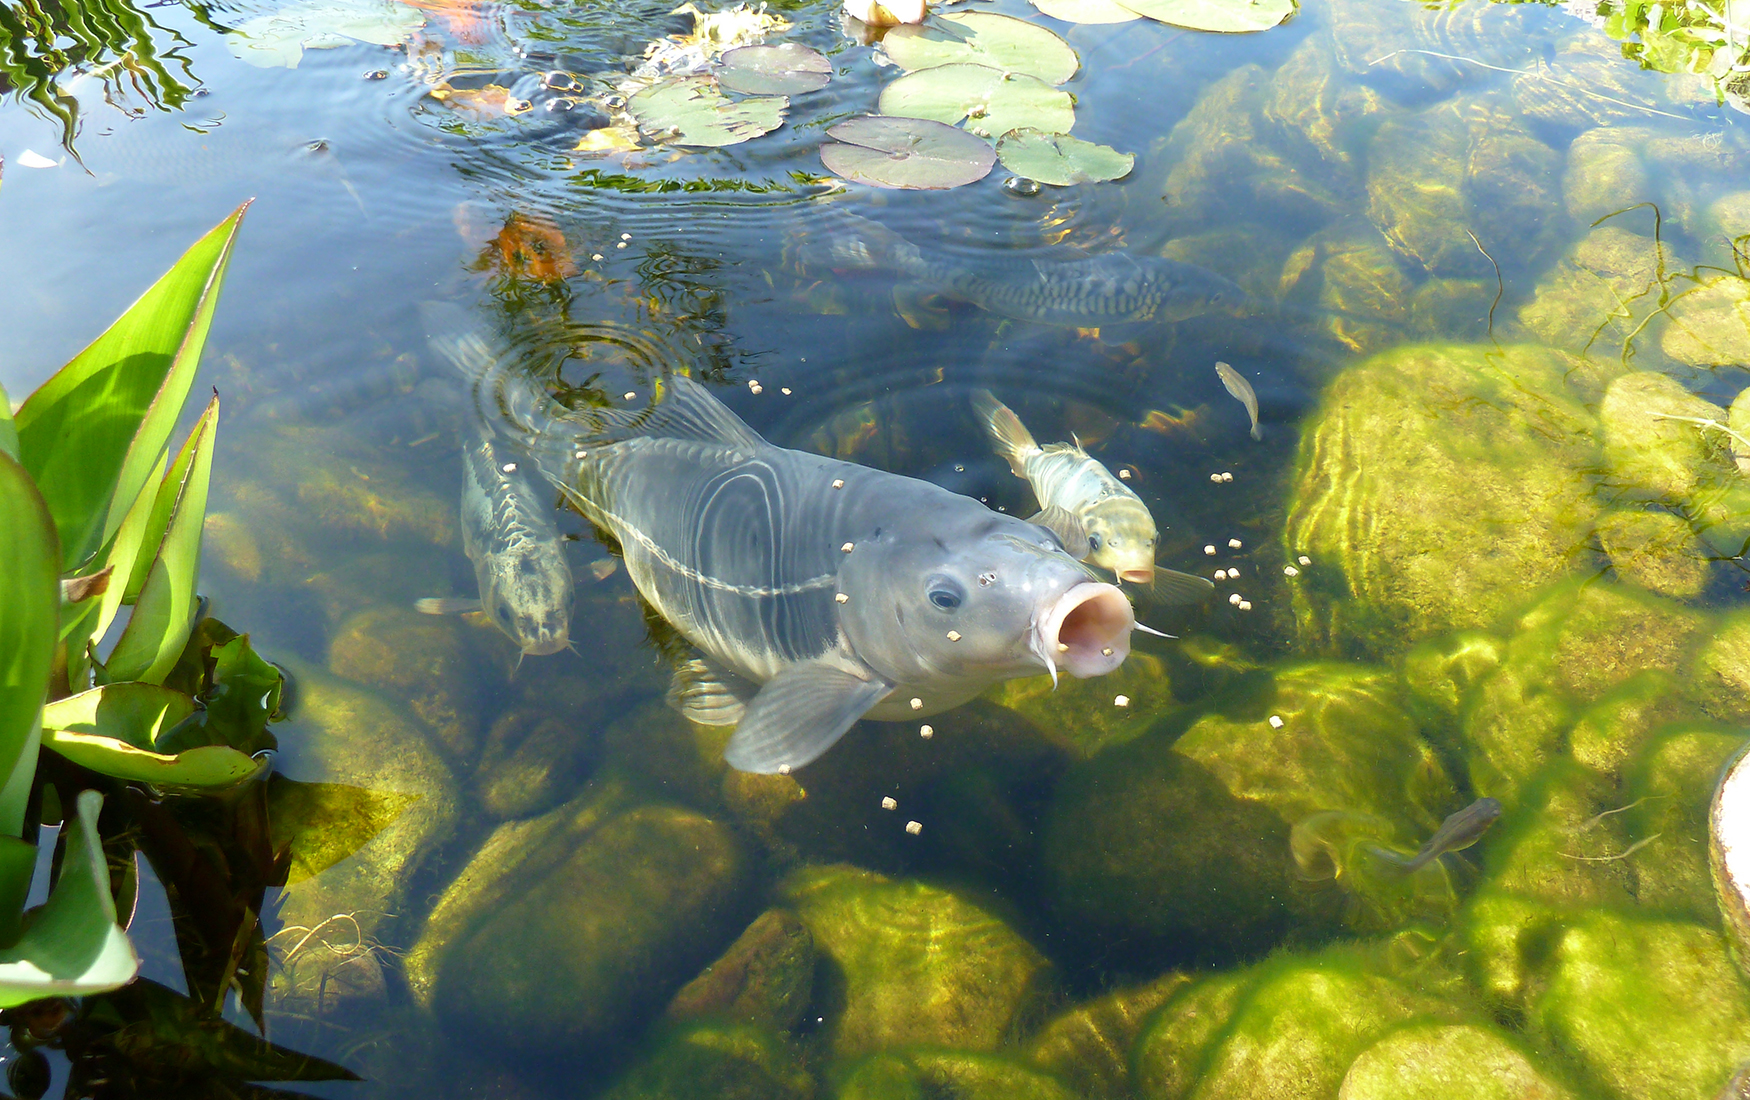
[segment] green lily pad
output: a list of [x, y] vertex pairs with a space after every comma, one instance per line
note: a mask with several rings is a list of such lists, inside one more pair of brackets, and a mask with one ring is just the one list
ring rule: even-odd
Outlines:
[[1004, 72], [977, 64], [951, 64], [912, 72], [887, 86], [879, 98], [879, 110], [883, 115], [925, 118], [952, 125], [966, 119], [968, 132], [994, 139], [1016, 128], [1031, 127], [1050, 132], [1067, 132], [1074, 124], [1073, 100], [1070, 95], [1033, 76]]
[[998, 157], [1010, 171], [1038, 182], [1058, 186], [1119, 179], [1128, 174], [1134, 166], [1135, 155], [1119, 152], [1109, 146], [1088, 142], [1063, 133], [1049, 133], [1033, 128], [1023, 128], [1011, 131], [1002, 137], [996, 148]]
[[1226, 33], [1247, 33], [1267, 30], [1281, 23], [1296, 11], [1294, 0], [1122, 0], [1124, 6], [1145, 17], [1174, 26], [1190, 29]]
[[331, 0], [308, 0], [247, 21], [225, 35], [227, 44], [234, 56], [259, 67], [297, 67], [304, 49], [335, 48], [360, 42], [388, 46], [399, 45], [425, 24], [424, 16], [408, 6], [386, 0], [363, 0], [353, 3], [338, 3]]
[[751, 45], [730, 50], [721, 55], [718, 84], [731, 90], [752, 95], [785, 95], [812, 92], [825, 86], [831, 80], [831, 63], [822, 53], [794, 42], [777, 45]]
[[1087, 25], [1112, 24], [1138, 20], [1141, 16], [1113, 0], [1032, 0], [1034, 7], [1045, 15], [1068, 22]]
[[896, 27], [883, 38], [882, 46], [892, 60], [909, 72], [965, 63], [984, 65], [1006, 72], [1028, 74], [1055, 86], [1069, 80], [1079, 68], [1079, 57], [1063, 39], [1048, 29], [1016, 18], [989, 13], [969, 12], [939, 16], [922, 25]]
[[775, 130], [782, 124], [788, 101], [784, 96], [762, 97], [733, 101], [724, 96], [709, 75], [668, 78], [634, 93], [626, 107], [646, 135], [682, 146], [720, 147], [741, 143]]
[[821, 146], [821, 159], [828, 170], [847, 179], [886, 188], [923, 189], [949, 189], [982, 179], [995, 163], [995, 153], [987, 143], [948, 124], [918, 118], [866, 116], [839, 123], [826, 132], [834, 141]]

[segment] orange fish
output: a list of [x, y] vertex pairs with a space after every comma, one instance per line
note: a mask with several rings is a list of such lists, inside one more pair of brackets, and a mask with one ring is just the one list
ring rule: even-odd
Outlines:
[[557, 282], [578, 272], [562, 231], [546, 216], [512, 212], [497, 235], [487, 244], [473, 266], [474, 270], [494, 270], [514, 278], [526, 278], [541, 282]]
[[493, 5], [475, 0], [401, 0], [401, 2], [436, 18], [451, 38], [460, 43], [478, 45], [487, 42], [491, 32], [490, 21]]

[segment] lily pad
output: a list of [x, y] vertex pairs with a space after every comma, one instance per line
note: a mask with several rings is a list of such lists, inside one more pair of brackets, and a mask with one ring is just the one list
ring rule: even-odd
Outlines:
[[996, 146], [997, 155], [1007, 169], [1019, 175], [1043, 183], [1058, 186], [1119, 179], [1128, 174], [1134, 166], [1135, 155], [1120, 152], [1108, 146], [1085, 141], [1067, 134], [1046, 132], [1033, 128], [1021, 128], [1005, 134]]
[[812, 92], [825, 86], [831, 80], [831, 64], [825, 56], [811, 48], [793, 42], [777, 45], [749, 45], [730, 50], [722, 55], [718, 75], [720, 86], [751, 95], [785, 95]]
[[866, 116], [839, 123], [826, 132], [834, 141], [821, 146], [821, 159], [829, 171], [848, 179], [885, 188], [924, 189], [949, 189], [982, 179], [995, 163], [995, 152], [987, 143], [946, 123], [917, 118]]
[[1033, 76], [1003, 72], [983, 65], [951, 64], [912, 72], [887, 86], [879, 98], [879, 111], [885, 115], [930, 119], [951, 125], [967, 119], [967, 130], [982, 137], [996, 138], [1016, 128], [1031, 127], [1050, 132], [1067, 132], [1074, 124], [1073, 100], [1070, 95]]
[[909, 72], [965, 63], [984, 65], [1006, 72], [1028, 74], [1055, 86], [1068, 80], [1080, 68], [1078, 55], [1063, 39], [1048, 29], [1017, 18], [982, 12], [969, 12], [940, 16], [923, 25], [896, 27], [883, 38], [883, 47], [893, 61]]
[[626, 107], [645, 134], [677, 145], [715, 147], [738, 144], [775, 130], [782, 124], [788, 99], [780, 96], [731, 101], [721, 93], [710, 76], [689, 76], [666, 79], [643, 89], [631, 97]]
[[1123, 5], [1145, 17], [1174, 26], [1196, 30], [1227, 33], [1247, 33], [1267, 30], [1282, 23], [1297, 9], [1294, 0], [1123, 0]]
[[1132, 21], [1143, 18], [1135, 12], [1113, 0], [1032, 0], [1034, 7], [1045, 15], [1071, 23], [1088, 25], [1111, 24]]
[[304, 49], [333, 48], [362, 42], [392, 47], [404, 41], [425, 24], [423, 15], [409, 7], [389, 0], [366, 0], [356, 3], [338, 3], [333, 0], [308, 0], [286, 6], [278, 12], [250, 19], [225, 35], [227, 44], [234, 56], [259, 67], [297, 67]]

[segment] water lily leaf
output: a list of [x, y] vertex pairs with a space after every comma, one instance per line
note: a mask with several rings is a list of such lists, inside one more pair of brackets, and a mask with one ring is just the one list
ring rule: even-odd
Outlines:
[[831, 63], [822, 53], [794, 42], [777, 45], [751, 45], [729, 50], [721, 56], [718, 77], [720, 85], [731, 90], [752, 95], [786, 95], [812, 92], [825, 86], [831, 79]]
[[760, 97], [735, 102], [722, 95], [709, 75], [669, 78], [638, 91], [626, 104], [644, 134], [684, 146], [721, 147], [740, 143], [770, 132], [782, 125], [788, 101], [784, 96]]
[[1267, 30], [1282, 23], [1297, 9], [1294, 0], [1121, 0], [1124, 6], [1146, 17], [1174, 26], [1196, 30], [1229, 33], [1246, 33]]
[[922, 25], [897, 27], [883, 38], [883, 48], [891, 59], [909, 72], [962, 63], [985, 65], [1004, 72], [1025, 73], [1055, 86], [1069, 80], [1079, 68], [1078, 54], [1060, 37], [1048, 29], [1026, 21], [992, 13], [968, 12], [939, 16]]
[[1068, 22], [1087, 25], [1113, 24], [1137, 20], [1142, 17], [1113, 0], [1031, 0], [1035, 8], [1044, 14]]
[[327, 0], [306, 0], [291, 4], [275, 13], [250, 19], [225, 35], [227, 46], [236, 57], [258, 67], [297, 67], [305, 48], [334, 48], [359, 42], [392, 47], [404, 41], [425, 24], [424, 16], [410, 7], [385, 0], [357, 0], [351, 4]]
[[24, 811], [22, 796], [28, 796], [35, 760], [33, 745], [41, 708], [47, 692], [59, 620], [59, 552], [51, 512], [23, 467], [9, 455], [0, 454], [0, 579], [0, 783], [5, 783], [0, 801], [0, 834], [19, 836]]
[[42, 490], [60, 534], [64, 570], [78, 566], [114, 535], [128, 509], [147, 485], [174, 429], [191, 386], [240, 222], [247, 202], [195, 244], [101, 336], [29, 396], [16, 415], [20, 460]]
[[55, 996], [83, 996], [118, 988], [134, 978], [140, 963], [125, 933], [117, 924], [109, 878], [96, 825], [103, 797], [95, 791], [83, 791], [77, 799], [77, 814], [68, 821], [69, 832], [58, 878], [47, 901], [15, 943], [0, 952], [0, 1008], [9, 1008], [37, 999]]
[[1119, 179], [1128, 174], [1134, 166], [1135, 155], [1120, 152], [1108, 146], [1089, 142], [1061, 133], [1049, 133], [1033, 128], [1021, 128], [1004, 135], [996, 147], [998, 157], [1009, 171], [1038, 182], [1058, 186]]
[[949, 189], [982, 179], [995, 163], [995, 153], [987, 143], [953, 126], [921, 118], [866, 116], [839, 123], [826, 132], [834, 141], [821, 146], [821, 159], [828, 170], [840, 176], [879, 187], [913, 189]]
[[1067, 132], [1074, 124], [1073, 98], [1064, 92], [1032, 76], [1004, 73], [981, 64], [952, 64], [912, 72], [884, 88], [878, 103], [881, 114], [930, 119], [951, 125], [966, 119], [968, 132], [994, 139], [1018, 127], [1032, 127], [1049, 132]]

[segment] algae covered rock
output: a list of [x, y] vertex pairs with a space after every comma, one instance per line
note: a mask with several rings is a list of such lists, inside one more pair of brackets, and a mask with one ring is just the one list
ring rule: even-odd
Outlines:
[[1506, 655], [1506, 644], [1500, 637], [1483, 631], [1464, 631], [1422, 643], [1406, 654], [1401, 664], [1401, 675], [1407, 690], [1424, 708], [1445, 718], [1458, 715], [1474, 689], [1500, 666]]
[[414, 714], [431, 729], [453, 760], [470, 767], [481, 749], [482, 706], [478, 690], [480, 674], [489, 664], [473, 644], [470, 628], [457, 619], [421, 614], [399, 606], [375, 606], [356, 613], [343, 624], [329, 646], [329, 670], [405, 701]]
[[1569, 146], [1563, 184], [1566, 208], [1577, 224], [1587, 225], [1651, 196], [1650, 180], [1638, 148], [1653, 132], [1645, 128], [1602, 126], [1581, 134]]
[[843, 864], [797, 870], [782, 886], [779, 893], [798, 913], [830, 971], [831, 998], [844, 1006], [828, 1020], [829, 1043], [836, 1054], [848, 1056], [914, 1044], [930, 1044], [970, 1051], [990, 1051], [1001, 1045], [1025, 1009], [1041, 994], [1048, 964], [1035, 948], [983, 905], [953, 892], [915, 880], [897, 881]]
[[1735, 721], [1750, 717], [1750, 612], [1738, 611], [1725, 616], [1716, 626], [1695, 660], [1692, 675], [1701, 705], [1707, 713], [1722, 720]]
[[812, 935], [796, 915], [788, 910], [770, 909], [757, 918], [716, 961], [676, 993], [667, 1010], [668, 1018], [679, 1021], [712, 1017], [761, 1024], [786, 1032], [796, 1025], [810, 1000], [816, 962]]
[[1669, 269], [1681, 266], [1665, 245], [1612, 224], [1592, 228], [1555, 267], [1540, 278], [1533, 296], [1517, 315], [1524, 328], [1547, 344], [1606, 361], [1616, 360], [1622, 353], [1622, 344], [1634, 334], [1646, 314], [1656, 308], [1661, 265]]
[[[451, 1027], [514, 1050], [574, 1051], [610, 1044], [647, 1020], [734, 933], [744, 882], [743, 856], [728, 828], [693, 811], [667, 806], [641, 806], [603, 818], [597, 799], [576, 807], [561, 807], [555, 820], [503, 826], [434, 912], [409, 967], [410, 982], [424, 977], [433, 1006]], [[521, 859], [499, 860], [506, 851], [518, 851]]]
[[1738, 473], [1720, 433], [1707, 431], [1698, 421], [1726, 424], [1727, 411], [1688, 392], [1682, 385], [1664, 374], [1638, 371], [1615, 379], [1608, 387], [1600, 410], [1606, 459], [1614, 481], [1632, 492], [1656, 499], [1682, 503], [1699, 489], [1735, 479]]
[[794, 1045], [778, 1033], [751, 1024], [709, 1023], [682, 1028], [664, 1036], [644, 1058], [603, 1094], [603, 1100], [807, 1100], [816, 1095], [815, 1085]]
[[1671, 320], [1661, 339], [1661, 347], [1672, 359], [1694, 366], [1735, 366], [1750, 362], [1750, 280], [1733, 275], [1720, 275], [1704, 280], [1699, 288], [1673, 302], [1670, 309]]
[[936, 1097], [952, 1097], [956, 1100], [1081, 1100], [1078, 1096], [1052, 1077], [1002, 1058], [969, 1052], [922, 1049], [880, 1053], [863, 1060], [849, 1071], [838, 1089], [837, 1100], [929, 1100]]
[[1618, 576], [1648, 590], [1676, 598], [1692, 598], [1700, 593], [1708, 579], [1709, 565], [1700, 543], [1684, 519], [1668, 512], [1638, 509], [1616, 509], [1604, 514], [1598, 521], [1598, 538]]
[[1193, 944], [1228, 950], [1260, 950], [1284, 933], [1295, 905], [1288, 862], [1290, 826], [1311, 814], [1338, 809], [1383, 819], [1401, 844], [1432, 831], [1457, 799], [1443, 768], [1404, 707], [1395, 676], [1366, 667], [1313, 663], [1252, 675], [1221, 697], [1179, 735], [1166, 728], [1102, 754], [1065, 774], [1047, 817], [1043, 847], [1047, 901], [1061, 922], [1102, 939], [1163, 946]]
[[1028, 1062], [1066, 1082], [1082, 1100], [1119, 1100], [1130, 1095], [1130, 1051], [1149, 1016], [1194, 980], [1188, 974], [1173, 972], [1137, 987], [1122, 989], [1064, 1011], [1048, 1022], [1027, 1045]]
[[1664, 732], [1637, 761], [1630, 775], [1627, 830], [1643, 844], [1632, 860], [1637, 902], [1645, 908], [1711, 923], [1720, 912], [1708, 860], [1710, 800], [1723, 767], [1745, 744], [1745, 736], [1710, 728], [1678, 728]]
[[476, 777], [476, 791], [483, 808], [500, 821], [537, 815], [562, 802], [580, 786], [598, 761], [602, 751], [599, 732], [591, 728], [581, 707], [567, 706], [555, 713], [544, 708], [521, 708], [501, 715], [489, 730]]
[[1476, 1024], [1422, 1023], [1401, 1028], [1367, 1048], [1352, 1063], [1336, 1095], [1338, 1100], [1449, 1100], [1461, 1096], [1471, 1100], [1567, 1100], [1575, 1095], [1542, 1072], [1516, 1044], [1495, 1030]]
[[1357, 353], [1369, 353], [1399, 342], [1411, 319], [1411, 300], [1414, 287], [1382, 235], [1370, 225], [1349, 221], [1325, 228], [1306, 240], [1287, 258], [1279, 282], [1281, 290], [1293, 300], [1316, 308], [1320, 323], [1333, 338]]
[[1596, 463], [1591, 416], [1563, 393], [1567, 361], [1544, 349], [1428, 345], [1400, 347], [1345, 370], [1329, 386], [1302, 439], [1284, 535], [1285, 552], [1314, 559], [1294, 591], [1295, 614], [1304, 640], [1389, 653], [1436, 634], [1487, 626], [1543, 585], [1590, 561], [1589, 541], [1596, 512], [1589, 471]]

